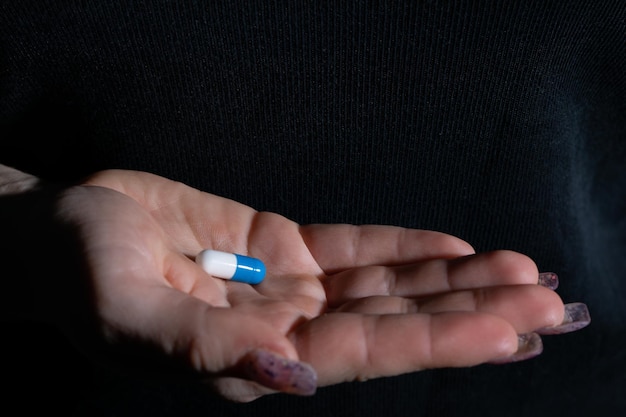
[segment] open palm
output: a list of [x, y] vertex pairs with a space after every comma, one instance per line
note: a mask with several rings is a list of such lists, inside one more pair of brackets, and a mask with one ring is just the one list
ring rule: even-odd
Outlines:
[[[277, 391], [311, 395], [318, 386], [406, 373], [427, 368], [468, 366], [507, 359], [518, 350], [518, 336], [563, 321], [563, 302], [552, 290], [536, 285], [538, 272], [533, 260], [508, 250], [475, 255], [471, 246], [460, 239], [442, 233], [389, 226], [315, 225], [302, 226], [276, 214], [256, 211], [251, 208], [145, 172], [114, 170], [95, 174], [82, 185], [66, 191], [60, 207], [64, 220], [78, 227], [84, 249], [95, 314], [104, 344], [112, 346], [111, 351], [136, 352], [132, 360], [144, 361], [156, 371], [161, 363], [209, 380], [227, 398], [244, 402]], [[267, 266], [267, 278], [255, 286], [210, 277], [194, 261], [194, 255], [207, 247], [261, 258]]]

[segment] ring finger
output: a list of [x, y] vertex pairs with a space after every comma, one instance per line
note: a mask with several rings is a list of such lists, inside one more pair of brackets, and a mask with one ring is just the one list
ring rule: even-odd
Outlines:
[[327, 277], [324, 281], [329, 307], [336, 307], [347, 302], [361, 298], [382, 295], [388, 295], [404, 297], [418, 297], [439, 294], [447, 292], [495, 286], [529, 284], [537, 284], [539, 275], [536, 264], [529, 257], [516, 252], [501, 250], [456, 258], [451, 260], [445, 259], [431, 260], [403, 266], [367, 266], [338, 273]]

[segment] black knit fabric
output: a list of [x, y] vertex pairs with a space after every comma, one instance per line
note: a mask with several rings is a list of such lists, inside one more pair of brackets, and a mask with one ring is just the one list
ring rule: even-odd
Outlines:
[[[1, 0], [0, 5], [0, 162], [52, 180], [74, 180], [102, 168], [123, 168], [149, 171], [302, 222], [390, 224], [449, 232], [470, 242], [477, 250], [514, 249], [532, 257], [542, 270], [558, 272], [562, 283], [558, 291], [565, 302], [580, 301], [588, 304], [594, 322], [582, 331], [544, 339], [544, 354], [530, 361], [510, 365], [426, 371], [403, 376], [323, 388], [312, 399], [275, 395], [247, 404], [231, 404], [216, 398], [202, 385], [129, 379], [91, 366], [51, 329], [7, 327], [7, 337], [21, 343], [3, 348], [8, 366], [14, 355], [28, 356], [12, 374], [15, 392], [29, 391], [33, 398], [44, 396], [47, 409], [75, 410], [81, 416], [433, 416], [581, 416], [626, 414], [626, 119], [626, 2], [620, 0], [428, 1], [315, 1], [163, 0], [145, 1]], [[68, 383], [58, 383], [58, 372], [67, 375]]]

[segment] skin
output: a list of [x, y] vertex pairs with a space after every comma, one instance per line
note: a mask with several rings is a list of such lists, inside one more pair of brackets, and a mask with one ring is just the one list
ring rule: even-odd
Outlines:
[[[518, 335], [562, 323], [564, 316], [564, 303], [554, 291], [537, 284], [538, 271], [534, 261], [522, 254], [505, 250], [476, 254], [470, 244], [453, 236], [432, 231], [370, 225], [299, 225], [275, 213], [259, 212], [240, 204], [146, 172], [115, 170], [99, 172], [77, 185], [57, 190], [41, 185], [31, 176], [3, 167], [0, 177], [5, 179], [0, 191], [12, 197], [32, 194], [26, 199], [0, 199], [0, 207], [11, 207], [16, 215], [3, 226], [26, 225], [39, 232], [37, 244], [49, 249], [44, 262], [31, 262], [20, 278], [12, 281], [11, 292], [32, 294], [33, 303], [22, 304], [17, 315], [52, 322], [64, 330], [86, 354], [129, 371], [201, 379], [228, 399], [246, 402], [277, 391], [294, 392], [284, 381], [294, 378], [325, 386], [347, 381], [363, 380], [440, 367], [464, 367], [505, 360], [518, 350]], [[255, 286], [209, 277], [193, 260], [194, 255], [206, 247], [258, 257], [265, 262], [268, 274], [262, 283]], [[33, 248], [25, 233], [14, 233], [18, 244], [4, 246], [3, 264], [22, 262], [23, 254], [14, 247]], [[60, 279], [49, 280], [49, 270], [64, 271]], [[50, 215], [32, 214], [33, 204]], [[286, 359], [276, 365], [274, 357]]]

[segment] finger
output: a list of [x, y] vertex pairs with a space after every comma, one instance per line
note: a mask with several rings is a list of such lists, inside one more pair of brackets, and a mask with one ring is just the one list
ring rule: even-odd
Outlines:
[[448, 367], [467, 367], [513, 355], [518, 350], [518, 336], [514, 328], [507, 322], [499, 317], [477, 313], [459, 313], [399, 315], [364, 315], [349, 313], [334, 313], [323, 316], [298, 330], [295, 343], [301, 358], [317, 369], [320, 386], [354, 380], [364, 380], [433, 368]]
[[[297, 352], [285, 333], [264, 320], [248, 312], [229, 308], [213, 307], [197, 298], [166, 286], [152, 285], [148, 288], [144, 285], [134, 285], [132, 279], [114, 305], [125, 307], [121, 312], [119, 308], [102, 310], [111, 336], [125, 351], [139, 348], [137, 356], [132, 358], [133, 366], [138, 370], [160, 371], [215, 380], [225, 377], [241, 379], [241, 398], [250, 399], [250, 393], [279, 391], [309, 396], [315, 389], [316, 374], [313, 368], [300, 362]], [[251, 354], [257, 351], [267, 352], [265, 356]], [[268, 358], [274, 359], [272, 368]]]
[[383, 226], [373, 225], [357, 226], [345, 225], [314, 225], [304, 226], [300, 228], [302, 236], [311, 253], [326, 274], [332, 274], [348, 268], [370, 265], [398, 265], [436, 258], [452, 258], [472, 254], [475, 250], [466, 242], [453, 236], [433, 231], [409, 229], [392, 226]]
[[324, 282], [329, 306], [335, 307], [352, 300], [378, 295], [390, 295], [406, 297], [415, 297], [468, 289], [507, 285], [537, 284], [539, 275], [536, 265], [528, 256], [511, 251], [502, 250], [461, 257], [452, 260], [438, 259], [407, 265], [391, 267], [379, 266], [371, 266], [343, 272], [325, 278]]
[[176, 329], [171, 345], [176, 346], [177, 352], [172, 352], [174, 356], [187, 357], [191, 366], [200, 373], [216, 381], [223, 377], [239, 379], [237, 392], [231, 391], [232, 398], [240, 401], [254, 398], [250, 397], [277, 391], [295, 394], [310, 395], [315, 392], [317, 376], [314, 369], [299, 360], [293, 345], [284, 335], [284, 331], [278, 329], [264, 320], [243, 312], [232, 309], [211, 308], [208, 310], [202, 306], [191, 306], [186, 313], [184, 308], [179, 310], [171, 324], [161, 323], [159, 330], [167, 328]]
[[565, 311], [563, 302], [556, 293], [546, 288], [535, 285], [520, 285], [518, 286], [494, 287], [472, 290], [460, 291], [419, 299], [410, 299], [399, 297], [389, 297], [379, 296], [353, 301], [342, 306], [338, 311], [366, 314], [413, 314], [417, 313], [432, 314], [455, 311], [478, 312], [497, 316], [502, 318], [511, 324], [519, 334], [530, 332], [545, 327], [553, 327], [563, 322]]

